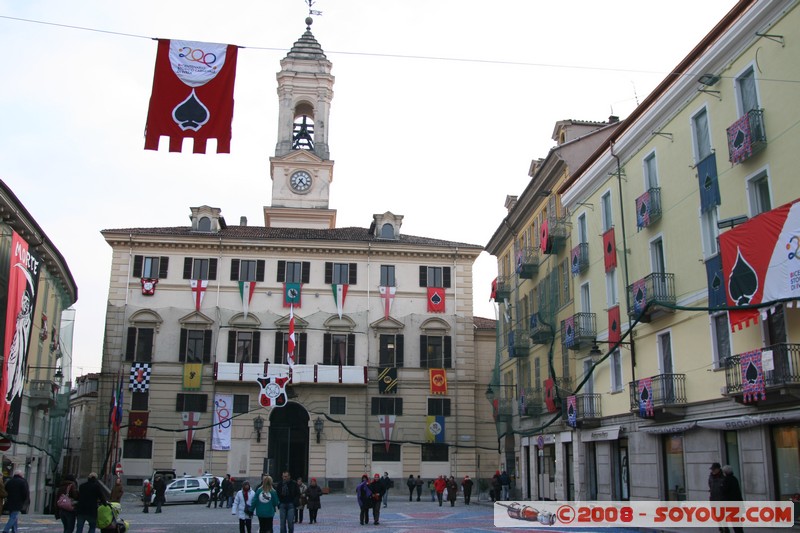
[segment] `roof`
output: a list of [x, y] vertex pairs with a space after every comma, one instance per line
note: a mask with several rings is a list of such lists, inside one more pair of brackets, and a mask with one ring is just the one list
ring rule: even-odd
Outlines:
[[325, 60], [327, 59], [320, 45], [311, 32], [310, 27], [312, 20], [310, 17], [306, 19], [307, 28], [303, 35], [293, 45], [286, 58], [308, 60]]
[[493, 319], [486, 318], [474, 316], [473, 318], [473, 322], [475, 329], [479, 329], [494, 330], [496, 329], [497, 320]]
[[378, 243], [385, 245], [396, 243], [403, 245], [415, 245], [419, 246], [472, 248], [482, 250], [482, 246], [460, 242], [406, 235], [402, 235], [396, 240], [378, 238], [370, 232], [368, 228], [352, 227], [325, 229], [263, 227], [259, 226], [228, 226], [217, 232], [202, 232], [194, 231], [188, 226], [175, 227], [129, 228], [101, 230], [104, 235], [115, 233], [138, 236], [189, 237], [198, 239], [205, 238], [214, 241], [221, 239], [263, 240], [268, 241], [326, 241]]

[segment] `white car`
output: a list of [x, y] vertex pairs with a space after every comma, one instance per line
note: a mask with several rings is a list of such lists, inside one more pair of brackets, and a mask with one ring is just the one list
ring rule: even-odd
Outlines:
[[176, 503], [199, 503], [203, 504], [207, 503], [210, 497], [210, 492], [207, 482], [201, 477], [182, 477], [174, 480], [167, 485], [165, 493], [165, 503], [169, 504]]

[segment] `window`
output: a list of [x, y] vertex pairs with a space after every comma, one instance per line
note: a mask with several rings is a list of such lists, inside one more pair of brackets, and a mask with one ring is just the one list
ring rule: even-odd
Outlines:
[[169, 258], [164, 256], [158, 257], [135, 255], [133, 265], [133, 277], [157, 279], [162, 279], [167, 278]]
[[742, 116], [752, 110], [759, 108], [756, 81], [753, 66], [746, 68], [745, 72], [736, 78], [736, 83], [737, 103], [739, 106], [739, 116]]
[[217, 258], [204, 259], [187, 257], [184, 260], [184, 264], [183, 279], [202, 280], [216, 280], [217, 272]]
[[451, 336], [432, 336], [420, 335], [420, 368], [451, 368], [452, 364], [451, 349]]
[[380, 265], [380, 286], [385, 286], [392, 287], [396, 286], [395, 277], [395, 265]]
[[[667, 332], [658, 335], [657, 337], [658, 341], [659, 367], [661, 374], [673, 374], [673, 366], [671, 346], [671, 333]], [[669, 380], [665, 383], [672, 383]]]
[[181, 328], [180, 333], [179, 356], [179, 362], [192, 363], [211, 363], [212, 330], [205, 330], [187, 329]]
[[621, 351], [618, 349], [611, 354], [610, 359], [611, 387], [611, 392], [618, 392], [622, 391], [624, 387], [622, 365], [622, 358]]
[[258, 363], [260, 350], [260, 331], [232, 331], [228, 331], [227, 362], [232, 363]]
[[145, 328], [129, 327], [128, 332], [126, 350], [126, 361], [131, 361], [148, 362], [152, 361], [154, 330], [153, 328]]
[[346, 397], [333, 396], [329, 400], [329, 410], [330, 414], [345, 415], [346, 413]]
[[451, 400], [446, 398], [428, 398], [427, 416], [450, 416], [451, 412]]
[[379, 359], [379, 367], [403, 367], [404, 361], [404, 339], [403, 335], [385, 334], [380, 334]]
[[565, 305], [571, 301], [570, 285], [571, 273], [571, 268], [570, 259], [568, 258], [561, 262], [559, 269], [560, 281], [560, 291], [561, 289], [560, 304]]
[[427, 443], [421, 445], [421, 460], [424, 462], [449, 462], [449, 447], [447, 444], [435, 443]]
[[710, 317], [711, 322], [713, 368], [721, 368], [725, 366], [727, 358], [731, 356], [730, 330], [728, 316], [727, 312], [712, 314]]
[[[288, 348], [288, 332], [276, 332], [274, 359], [275, 364], [287, 364]], [[299, 333], [295, 331], [295, 351], [294, 356], [296, 364], [307, 364], [307, 333]]]
[[355, 334], [326, 333], [324, 336], [323, 359], [323, 365], [338, 365], [351, 366], [355, 365]]
[[[451, 276], [450, 267], [439, 267], [419, 266], [419, 281], [420, 287], [429, 287], [450, 288], [451, 284]], [[505, 260], [506, 268], [502, 271], [507, 275], [511, 272], [509, 255], [505, 255]]]
[[593, 365], [592, 361], [587, 359], [583, 361], [583, 380], [588, 374], [589, 378], [585, 383], [583, 388], [583, 392], [588, 395], [595, 393], [593, 387], [594, 381], [594, 374], [590, 373], [592, 369]]
[[208, 395], [204, 394], [196, 394], [178, 393], [176, 397], [176, 411], [181, 412], [207, 412]]
[[750, 216], [753, 217], [761, 213], [771, 210], [771, 198], [769, 181], [767, 172], [765, 170], [760, 172], [753, 177], [747, 180], [747, 194], [749, 202], [750, 212]]
[[394, 231], [394, 227], [388, 223], [382, 225], [380, 233], [380, 238], [385, 239], [394, 239], [395, 237]]
[[371, 415], [403, 415], [403, 398], [395, 398], [373, 397], [371, 404]]
[[666, 273], [663, 239], [659, 237], [650, 242], [651, 262], [651, 268], [653, 273]]
[[590, 288], [589, 283], [585, 283], [581, 285], [580, 290], [581, 296], [580, 309], [582, 313], [590, 313], [591, 309]]
[[616, 269], [613, 269], [605, 274], [606, 286], [607, 307], [612, 307], [618, 304], [619, 298], [618, 299], [617, 276]]
[[197, 229], [198, 231], [209, 232], [211, 231], [211, 219], [208, 217], [202, 217], [198, 220]]
[[717, 225], [718, 221], [718, 209], [716, 206], [701, 213], [701, 233], [703, 249], [705, 258], [711, 257], [719, 253], [718, 239], [719, 229]]
[[130, 411], [143, 411], [148, 410], [149, 398], [149, 392], [146, 391], [144, 392], [135, 391], [131, 393], [131, 404]]
[[603, 194], [601, 198], [601, 205], [602, 227], [603, 232], [609, 231], [613, 225], [613, 218], [611, 202], [611, 195], [610, 191]]
[[125, 439], [123, 442], [123, 450], [122, 455], [124, 459], [152, 459], [152, 441], [145, 439]]
[[663, 436], [663, 454], [665, 474], [665, 499], [669, 501], [686, 500], [686, 490], [685, 473], [683, 451], [683, 434], [671, 434]]
[[390, 442], [388, 452], [384, 443], [372, 443], [372, 462], [401, 462], [401, 445], [392, 443]]
[[643, 162], [645, 181], [645, 189], [648, 190], [659, 186], [656, 162], [656, 156], [655, 151], [646, 156]]
[[704, 108], [692, 117], [692, 127], [694, 139], [696, 161], [700, 162], [713, 153], [712, 152], [707, 111]]
[[249, 400], [250, 398], [248, 394], [235, 394], [233, 398], [233, 414], [241, 414], [249, 412]]
[[265, 260], [253, 260], [231, 259], [231, 274], [230, 281], [253, 282], [259, 282], [264, 281], [265, 271]]
[[587, 214], [583, 213], [578, 216], [578, 234], [579, 244], [588, 243], [588, 235], [586, 215]]
[[[176, 442], [175, 460], [185, 459], [186, 460], [204, 460], [205, 443], [204, 441], [194, 440], [192, 442], [191, 448], [187, 450], [187, 444], [186, 440], [180, 440]], [[194, 483], [195, 488], [199, 488], [199, 481], [195, 479], [186, 479], [187, 489], [191, 487]]]
[[355, 285], [357, 282], [357, 263], [339, 263], [325, 262], [325, 283], [338, 285], [343, 284]]
[[284, 261], [278, 261], [277, 274], [277, 282], [296, 283], [309, 283], [310, 277], [310, 262], [306, 261], [302, 262]]

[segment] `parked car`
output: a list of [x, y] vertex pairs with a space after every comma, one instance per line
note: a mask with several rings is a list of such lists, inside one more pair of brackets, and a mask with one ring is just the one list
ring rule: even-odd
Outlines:
[[[204, 504], [208, 502], [210, 498], [210, 490], [208, 485], [204, 478], [200, 477], [182, 477], [176, 479], [167, 485], [165, 493], [165, 504], [180, 503], [199, 503]], [[155, 498], [155, 494], [153, 494], [153, 499]]]

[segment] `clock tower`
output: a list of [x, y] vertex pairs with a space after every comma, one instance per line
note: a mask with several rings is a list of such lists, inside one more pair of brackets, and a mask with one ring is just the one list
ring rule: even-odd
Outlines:
[[279, 102], [278, 137], [274, 156], [270, 158], [270, 171], [272, 183], [272, 205], [264, 207], [265, 227], [284, 227], [326, 229], [335, 227], [336, 211], [329, 208], [329, 189], [333, 176], [333, 162], [329, 157], [328, 134], [328, 123], [333, 92], [334, 77], [331, 73], [331, 64], [311, 32], [312, 19], [308, 16], [306, 30], [281, 62], [281, 70], [277, 73]]

